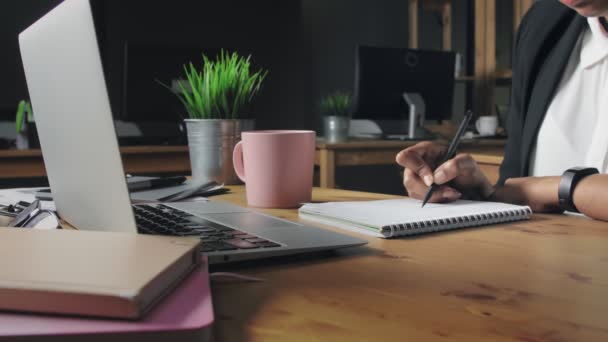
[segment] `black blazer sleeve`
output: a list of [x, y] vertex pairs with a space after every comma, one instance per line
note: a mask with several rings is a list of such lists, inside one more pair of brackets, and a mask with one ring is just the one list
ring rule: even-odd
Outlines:
[[548, 107], [552, 100], [572, 50], [586, 24], [586, 19], [567, 7], [555, 0], [541, 0], [535, 2], [522, 21], [515, 40], [513, 55], [513, 71], [511, 100], [508, 113], [507, 124], [508, 141], [504, 153], [504, 159], [500, 169], [499, 186], [510, 178], [527, 176], [529, 160], [534, 143]]
[[512, 86], [510, 102], [507, 119], [507, 127], [508, 138], [504, 153], [504, 159], [501, 165], [498, 185], [503, 185], [507, 178], [520, 177], [521, 164], [522, 136], [526, 109], [524, 105], [524, 81], [527, 76], [524, 66], [524, 56], [522, 42], [527, 34], [530, 18], [535, 16], [536, 4], [533, 5], [521, 21], [514, 44], [513, 57], [513, 67]]

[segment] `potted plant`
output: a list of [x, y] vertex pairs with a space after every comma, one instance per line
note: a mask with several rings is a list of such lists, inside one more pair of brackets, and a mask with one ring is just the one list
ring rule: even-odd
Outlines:
[[16, 145], [17, 149], [39, 148], [40, 146], [38, 137], [34, 121], [32, 108], [30, 102], [26, 100], [23, 100], [18, 103], [15, 122], [16, 134]]
[[236, 52], [230, 54], [222, 50], [213, 61], [203, 54], [203, 64], [201, 69], [197, 68], [192, 62], [184, 66], [186, 80], [182, 82], [174, 82], [178, 89], [175, 93], [182, 103], [187, 114], [185, 121], [186, 126], [193, 179], [198, 182], [215, 181], [219, 183], [234, 184], [239, 182], [232, 165], [232, 152], [234, 147], [239, 140], [242, 131], [253, 130], [254, 124], [250, 111], [252, 101], [259, 92], [267, 72], [261, 69], [255, 72], [251, 71], [250, 56], [246, 57], [239, 56]]
[[321, 100], [320, 107], [324, 125], [324, 135], [327, 142], [332, 143], [344, 141], [348, 139], [348, 133], [350, 125], [351, 108], [352, 99], [350, 93], [338, 91], [325, 97]]

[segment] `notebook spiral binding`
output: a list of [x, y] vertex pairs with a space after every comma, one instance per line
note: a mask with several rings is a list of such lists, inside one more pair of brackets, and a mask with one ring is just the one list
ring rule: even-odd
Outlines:
[[391, 237], [411, 235], [461, 228], [465, 228], [498, 223], [503, 223], [525, 219], [528, 219], [533, 212], [530, 208], [519, 209], [480, 214], [460, 216], [434, 220], [428, 220], [402, 224], [387, 225], [382, 227], [382, 234], [387, 237]]

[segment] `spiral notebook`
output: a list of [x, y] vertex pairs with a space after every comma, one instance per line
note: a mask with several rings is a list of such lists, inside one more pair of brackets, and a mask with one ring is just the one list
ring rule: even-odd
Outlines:
[[445, 204], [428, 203], [423, 209], [419, 200], [405, 198], [385, 200], [345, 202], [311, 203], [303, 205], [298, 211], [301, 218], [383, 238], [388, 238], [479, 226], [529, 219], [533, 211], [529, 207], [496, 202], [485, 202], [461, 200]]

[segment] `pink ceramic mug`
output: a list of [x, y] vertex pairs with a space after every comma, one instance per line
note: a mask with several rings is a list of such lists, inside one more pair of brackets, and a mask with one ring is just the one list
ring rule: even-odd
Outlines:
[[314, 169], [315, 131], [283, 130], [274, 130], [272, 131], [251, 131], [242, 133], [242, 139], [235, 147], [233, 153], [233, 163], [237, 175], [246, 185], [246, 195], [248, 205], [257, 207], [276, 208], [289, 208], [298, 207], [301, 203], [310, 202], [312, 193], [312, 181]]

